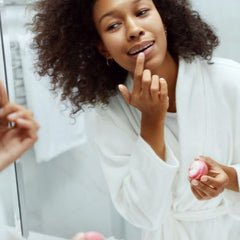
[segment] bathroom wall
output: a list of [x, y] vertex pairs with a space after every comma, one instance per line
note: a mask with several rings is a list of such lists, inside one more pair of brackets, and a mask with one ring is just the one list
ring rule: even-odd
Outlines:
[[195, 9], [198, 10], [202, 17], [207, 20], [210, 25], [213, 26], [220, 40], [220, 45], [215, 52], [215, 56], [218, 56], [232, 59], [236, 61], [240, 62], [240, 49], [239, 45], [240, 41], [240, 29], [239, 31], [240, 17], [239, 13], [240, 11], [240, 1], [238, 0], [218, 1], [220, 0], [191, 0], [192, 4]]

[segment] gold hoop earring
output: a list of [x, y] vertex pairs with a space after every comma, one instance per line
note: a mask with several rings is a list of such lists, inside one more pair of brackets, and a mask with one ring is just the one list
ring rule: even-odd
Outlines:
[[111, 65], [112, 61], [112, 59], [108, 58], [106, 58], [106, 65], [109, 66]]

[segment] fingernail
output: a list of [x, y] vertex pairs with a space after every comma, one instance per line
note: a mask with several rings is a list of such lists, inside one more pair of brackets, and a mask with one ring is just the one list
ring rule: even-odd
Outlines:
[[22, 118], [18, 118], [16, 121], [21, 124], [22, 123], [26, 123], [26, 120]]
[[120, 93], [124, 98], [126, 95], [124, 91], [124, 87], [122, 85], [118, 85], [118, 88]]
[[15, 113], [11, 113], [13, 114], [9, 114], [8, 117], [10, 120], [13, 120], [17, 118], [17, 114]]
[[198, 181], [194, 180], [192, 181], [192, 185], [197, 186], [198, 185]]
[[120, 83], [118, 86], [119, 91], [121, 91], [122, 93], [123, 87]]
[[204, 175], [201, 179], [202, 182], [207, 182], [208, 178], [205, 176]]
[[3, 113], [3, 109], [1, 107], [0, 109], [0, 115], [4, 114]]

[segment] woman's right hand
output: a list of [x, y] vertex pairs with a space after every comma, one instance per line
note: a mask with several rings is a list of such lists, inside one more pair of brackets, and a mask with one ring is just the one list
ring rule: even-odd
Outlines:
[[152, 120], [153, 122], [160, 121], [164, 121], [169, 104], [168, 101], [168, 94], [167, 81], [161, 78], [157, 75], [152, 75], [150, 69], [144, 69], [144, 65], [145, 57], [144, 53], [140, 53], [137, 58], [135, 70], [133, 80], [133, 88], [131, 93], [124, 84], [119, 85], [119, 89], [125, 101], [129, 104], [135, 107], [142, 112], [142, 116]]
[[157, 75], [152, 75], [150, 70], [144, 68], [144, 60], [145, 58], [144, 53], [140, 53], [137, 58], [135, 71], [133, 81], [133, 87], [132, 92], [129, 92], [126, 86], [122, 85], [119, 85], [119, 89], [123, 97], [127, 103], [135, 107], [142, 112], [141, 121], [141, 136], [151, 147], [155, 152], [161, 159], [165, 160], [165, 154], [164, 131], [164, 124], [167, 110], [169, 106], [168, 92], [167, 81], [161, 78]]

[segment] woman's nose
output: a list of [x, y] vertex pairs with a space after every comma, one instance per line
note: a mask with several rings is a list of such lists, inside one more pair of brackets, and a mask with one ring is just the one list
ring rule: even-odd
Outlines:
[[144, 31], [142, 27], [133, 20], [131, 19], [129, 19], [127, 23], [127, 39], [129, 40], [133, 40], [140, 37], [140, 36], [144, 35]]

